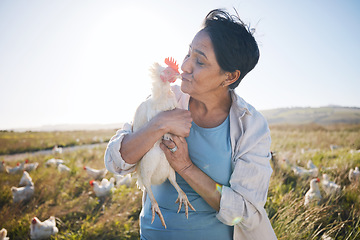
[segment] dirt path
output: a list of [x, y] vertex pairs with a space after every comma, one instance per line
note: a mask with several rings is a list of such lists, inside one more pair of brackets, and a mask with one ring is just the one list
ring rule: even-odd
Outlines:
[[[8, 161], [9, 162], [14, 161], [32, 156], [44, 155], [48, 155], [53, 154], [53, 151], [51, 150], [38, 150], [40, 151], [29, 152], [16, 154], [6, 155], [0, 155], [0, 160]], [[63, 149], [63, 153], [69, 152], [81, 149], [89, 149], [100, 146], [106, 146], [107, 143], [95, 143], [97, 144], [78, 145], [80, 146], [64, 147]]]

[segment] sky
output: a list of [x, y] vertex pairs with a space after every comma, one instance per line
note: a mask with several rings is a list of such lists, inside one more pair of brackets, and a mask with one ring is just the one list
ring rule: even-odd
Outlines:
[[[260, 0], [247, 1], [243, 0], [184, 0], [180, 1], [168, 0], [149, 1], [143, 0], [51, 0], [1, 0], [0, 5], [0, 129], [32, 128], [46, 125], [69, 124], [104, 124], [131, 121], [136, 108], [151, 93], [151, 82], [147, 71], [154, 61], [163, 63], [164, 58], [171, 56], [181, 63], [195, 34], [201, 29], [202, 22], [209, 11], [216, 8], [224, 8], [234, 15], [234, 7], [242, 20], [256, 30], [254, 34], [260, 48], [260, 59], [258, 65], [243, 80], [235, 91], [249, 103], [259, 110], [289, 107], [316, 107], [334, 105], [360, 107], [360, 2], [356, 0], [308, 0], [296, 1], [276, 0], [270, 1]], [[176, 84], [181, 84], [179, 79]]]

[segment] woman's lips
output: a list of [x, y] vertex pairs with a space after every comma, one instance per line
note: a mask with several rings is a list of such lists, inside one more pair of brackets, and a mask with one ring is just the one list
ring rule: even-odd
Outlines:
[[181, 80], [184, 81], [190, 81], [188, 79], [182, 76], [181, 75]]

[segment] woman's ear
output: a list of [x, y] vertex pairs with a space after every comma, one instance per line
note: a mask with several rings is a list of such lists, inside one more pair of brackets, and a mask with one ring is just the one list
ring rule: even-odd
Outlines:
[[240, 75], [240, 71], [238, 70], [233, 71], [235, 72], [228, 72], [224, 73], [226, 74], [226, 80], [224, 82], [224, 86], [228, 86], [235, 82], [239, 79]]

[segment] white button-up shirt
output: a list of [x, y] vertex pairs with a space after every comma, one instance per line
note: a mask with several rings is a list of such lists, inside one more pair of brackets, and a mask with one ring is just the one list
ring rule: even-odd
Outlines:
[[[232, 150], [232, 167], [233, 171], [230, 180], [230, 187], [223, 186], [220, 204], [220, 209], [217, 215], [218, 219], [225, 224], [234, 226], [234, 239], [253, 239], [268, 240], [277, 239], [273, 230], [264, 207], [267, 198], [267, 194], [272, 170], [269, 161], [271, 157], [270, 150], [271, 141], [269, 128], [266, 120], [257, 110], [247, 103], [233, 91], [231, 91], [232, 103], [230, 110], [230, 134]], [[117, 131], [116, 135], [111, 139], [106, 150], [104, 159], [106, 168], [111, 172], [118, 174], [125, 174], [134, 171], [136, 164], [129, 164], [124, 161], [121, 156], [120, 151], [122, 140], [125, 135], [132, 132], [132, 128], [131, 124], [126, 123], [121, 130]], [[188, 109], [190, 95], [182, 93], [179, 86], [173, 86], [173, 90], [177, 98], [178, 104], [177, 108]]]

